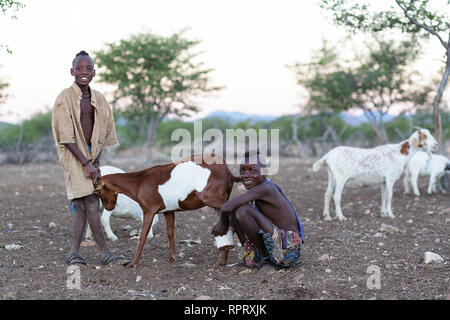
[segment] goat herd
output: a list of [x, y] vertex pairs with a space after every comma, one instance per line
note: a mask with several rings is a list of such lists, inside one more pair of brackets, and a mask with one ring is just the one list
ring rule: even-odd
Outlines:
[[[101, 220], [108, 239], [113, 241], [117, 240], [108, 222], [112, 215], [124, 218], [135, 218], [143, 223], [136, 254], [128, 266], [133, 267], [138, 264], [145, 241], [153, 235], [153, 226], [158, 220], [158, 213], [164, 213], [170, 247], [169, 261], [175, 261], [174, 226], [174, 211], [194, 210], [206, 206], [219, 210], [222, 204], [228, 200], [234, 183], [240, 179], [233, 176], [225, 163], [209, 165], [203, 162], [196, 166], [192, 158], [177, 163], [173, 163], [131, 173], [126, 173], [120, 169], [105, 165], [100, 168], [102, 176], [96, 188], [104, 207]], [[373, 185], [381, 185], [381, 216], [394, 217], [391, 204], [394, 184], [404, 172], [404, 193], [409, 193], [411, 183], [415, 195], [419, 196], [417, 181], [419, 175], [430, 175], [427, 194], [435, 193], [437, 179], [449, 173], [450, 163], [446, 157], [431, 153], [437, 150], [438, 144], [427, 129], [419, 129], [406, 140], [396, 144], [388, 144], [369, 149], [342, 146], [334, 148], [313, 164], [313, 171], [317, 172], [325, 164], [328, 171], [328, 186], [324, 196], [323, 216], [325, 220], [332, 220], [328, 209], [332, 197], [334, 199], [336, 215], [339, 220], [346, 220], [341, 209], [341, 197], [345, 186], [354, 187]], [[228, 250], [224, 250], [216, 265], [226, 265]], [[89, 229], [85, 237], [90, 237]], [[185, 177], [196, 177], [189, 180]]]

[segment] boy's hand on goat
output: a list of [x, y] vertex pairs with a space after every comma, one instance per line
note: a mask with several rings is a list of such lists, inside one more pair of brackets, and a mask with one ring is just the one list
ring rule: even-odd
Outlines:
[[228, 230], [229, 226], [227, 226], [220, 221], [213, 227], [213, 228], [211, 232], [214, 236], [222, 236], [226, 234]]
[[99, 178], [100, 174], [100, 170], [98, 167], [94, 167], [90, 161], [88, 164], [83, 167], [84, 168], [85, 176], [95, 181]]

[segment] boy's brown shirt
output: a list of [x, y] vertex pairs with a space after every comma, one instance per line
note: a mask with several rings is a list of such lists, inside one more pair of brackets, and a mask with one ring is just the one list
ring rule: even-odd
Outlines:
[[105, 147], [109, 147], [118, 144], [113, 115], [111, 108], [109, 104], [101, 93], [91, 88], [91, 104], [94, 108], [95, 112], [95, 117], [93, 131], [91, 139], [91, 152], [88, 151], [88, 146], [85, 140], [80, 120], [80, 101], [82, 97], [81, 91], [77, 84], [73, 83], [71, 87], [63, 90], [57, 97], [53, 108], [52, 117], [52, 131], [59, 160], [63, 168], [67, 197], [71, 199], [83, 197], [92, 194], [94, 190], [93, 182], [90, 178], [86, 178], [81, 163], [64, 144], [67, 143], [75, 143], [87, 159], [92, 160], [96, 159], [100, 152]]

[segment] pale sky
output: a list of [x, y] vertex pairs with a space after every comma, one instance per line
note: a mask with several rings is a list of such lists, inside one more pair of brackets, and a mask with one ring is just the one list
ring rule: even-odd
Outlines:
[[[193, 118], [198, 118], [216, 110], [239, 111], [251, 114], [278, 115], [291, 114], [298, 111], [298, 104], [302, 102], [301, 89], [295, 84], [295, 74], [285, 66], [301, 61], [307, 63], [314, 50], [320, 47], [322, 38], [335, 41], [346, 35], [344, 29], [334, 26], [314, 0], [283, 0], [278, 1], [252, 0], [230, 0], [226, 1], [210, 0], [165, 0], [155, 1], [129, 0], [125, 1], [111, 0], [21, 0], [26, 4], [26, 8], [17, 13], [18, 19], [14, 20], [0, 14], [0, 43], [8, 45], [13, 52], [12, 56], [4, 51], [0, 53], [0, 77], [11, 83], [7, 92], [11, 95], [6, 104], [0, 106], [0, 120], [15, 122], [52, 107], [56, 96], [74, 81], [70, 73], [71, 63], [76, 53], [83, 49], [89, 52], [103, 48], [104, 44], [126, 38], [131, 34], [146, 31], [161, 35], [168, 36], [185, 28], [190, 28], [185, 37], [202, 40], [195, 50], [204, 52], [200, 56], [206, 67], [216, 69], [211, 75], [212, 84], [227, 87], [209, 98], [197, 100], [202, 111]], [[427, 60], [435, 70], [444, 51], [435, 43], [436, 50], [431, 50], [433, 56]], [[90, 86], [107, 94], [107, 88], [94, 79]]]

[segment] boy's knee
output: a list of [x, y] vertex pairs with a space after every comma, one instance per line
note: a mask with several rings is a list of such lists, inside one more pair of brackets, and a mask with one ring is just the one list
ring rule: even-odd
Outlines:
[[250, 207], [248, 205], [244, 205], [237, 208], [234, 213], [236, 220], [240, 223], [244, 222], [249, 215], [251, 210], [250, 211]]
[[86, 197], [85, 197], [84, 201], [86, 209], [89, 213], [98, 213], [99, 209], [99, 200], [97, 196], [95, 195], [90, 195]]

